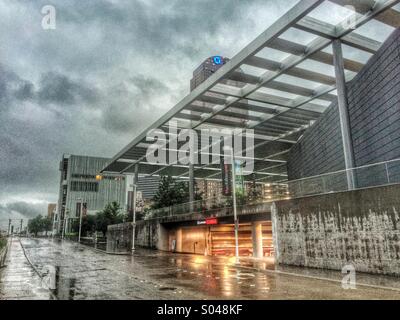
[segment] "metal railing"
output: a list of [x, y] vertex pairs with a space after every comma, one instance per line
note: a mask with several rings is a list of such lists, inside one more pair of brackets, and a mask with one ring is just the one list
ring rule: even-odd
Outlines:
[[[389, 161], [363, 166], [347, 170], [342, 170], [338, 171], [286, 182], [280, 185], [287, 186], [287, 193], [283, 194], [275, 194], [268, 198], [261, 195], [255, 196], [246, 196], [238, 197], [238, 207], [255, 205], [288, 199], [339, 192], [400, 183], [400, 159], [397, 159]], [[221, 197], [181, 204], [161, 209], [150, 210], [146, 215], [145, 219], [166, 218], [187, 214], [202, 213], [207, 216], [214, 211], [232, 207], [232, 197]], [[351, 188], [348, 180], [350, 176], [353, 182]]]
[[[400, 183], [400, 159], [396, 159], [390, 161], [377, 163], [370, 165], [362, 166], [347, 170], [343, 170], [334, 172], [287, 182], [289, 193], [291, 198], [295, 198], [314, 195], [339, 192], [387, 185]], [[353, 187], [352, 189], [348, 181], [349, 177], [353, 180]]]
[[[148, 211], [145, 217], [145, 220], [160, 218], [167, 218], [184, 215], [195, 214], [203, 214], [204, 216], [208, 216], [214, 212], [219, 212], [225, 209], [230, 210], [233, 206], [233, 201], [232, 197], [221, 197], [217, 198], [214, 198], [197, 201], [190, 203], [186, 203], [160, 209], [155, 209]], [[272, 202], [289, 198], [287, 194], [283, 194], [281, 195], [277, 195], [273, 197], [267, 198], [260, 195], [258, 196], [237, 196], [237, 208]]]
[[196, 213], [200, 213], [208, 211], [215, 209], [221, 209], [228, 206], [231, 202], [231, 197], [221, 197], [217, 198], [214, 198], [203, 200], [186, 203], [176, 205], [169, 207], [158, 209], [154, 209], [149, 211], [146, 216], [146, 219], [152, 219], [164, 217], [169, 217], [181, 215], [186, 214]]

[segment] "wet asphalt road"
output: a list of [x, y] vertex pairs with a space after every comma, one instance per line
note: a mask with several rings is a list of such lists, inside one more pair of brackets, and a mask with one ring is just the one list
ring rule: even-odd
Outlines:
[[[43, 239], [22, 239], [14, 238], [6, 262], [7, 266], [0, 271], [0, 299], [174, 299], [290, 299], [400, 299], [400, 283], [397, 279], [365, 276], [366, 283], [373, 283], [380, 286], [368, 286], [358, 285], [356, 290], [345, 290], [340, 286], [341, 274], [331, 273], [327, 279], [322, 279], [320, 274], [302, 271], [295, 275], [295, 269], [282, 270], [289, 273], [276, 272], [272, 265], [264, 264], [257, 266], [267, 271], [258, 271], [248, 268], [251, 264], [244, 263], [244, 267], [236, 267], [231, 264], [232, 260], [228, 258], [211, 258], [189, 255], [179, 255], [139, 249], [134, 256], [110, 255], [74, 243]], [[389, 285], [395, 289], [382, 288], [382, 284]]]

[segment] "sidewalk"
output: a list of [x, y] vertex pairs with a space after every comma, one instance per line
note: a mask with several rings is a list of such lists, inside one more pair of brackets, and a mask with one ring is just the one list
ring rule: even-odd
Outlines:
[[5, 263], [5, 267], [0, 270], [0, 300], [46, 300], [51, 298], [50, 292], [41, 286], [41, 279], [30, 264], [25, 256], [19, 239], [13, 238], [11, 241], [11, 245]]

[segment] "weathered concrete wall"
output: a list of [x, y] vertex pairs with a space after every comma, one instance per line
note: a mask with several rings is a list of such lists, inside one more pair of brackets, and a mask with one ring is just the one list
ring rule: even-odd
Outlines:
[[132, 223], [127, 223], [108, 226], [107, 237], [107, 252], [123, 252], [130, 251], [132, 247]]
[[[135, 246], [161, 250], [165, 251], [168, 250], [168, 233], [162, 225], [156, 220], [152, 221], [139, 221], [136, 226], [135, 235]], [[119, 252], [130, 251], [132, 247], [132, 223], [127, 223], [109, 226], [107, 233], [107, 252]]]
[[381, 274], [400, 275], [400, 185], [373, 188], [347, 192], [276, 202], [272, 215], [275, 247], [277, 261], [281, 264], [341, 270], [346, 264], [353, 264], [357, 271]]
[[136, 244], [139, 246], [166, 251], [168, 250], [168, 233], [162, 225], [156, 220], [152, 221], [142, 221], [137, 224], [136, 231]]

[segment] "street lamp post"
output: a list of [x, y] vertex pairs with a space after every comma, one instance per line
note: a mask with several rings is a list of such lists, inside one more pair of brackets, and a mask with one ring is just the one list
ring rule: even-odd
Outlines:
[[56, 216], [56, 212], [57, 211], [53, 210], [53, 218], [52, 233], [52, 238], [54, 239], [55, 230]]
[[133, 198], [132, 205], [133, 219], [133, 223], [132, 244], [132, 254], [134, 253], [135, 249], [135, 238], [136, 220], [136, 203], [137, 185], [135, 184], [133, 184]]
[[81, 236], [82, 220], [83, 205], [83, 201], [84, 200], [78, 199], [81, 200], [80, 205], [80, 210], [79, 225], [78, 243], [82, 242], [81, 241]]
[[238, 237], [239, 225], [237, 215], [237, 211], [236, 190], [236, 173], [235, 162], [234, 151], [233, 147], [227, 147], [227, 146], [223, 148], [225, 151], [230, 150], [232, 171], [232, 195], [233, 203], [234, 223], [235, 245], [235, 252], [236, 264], [240, 264], [239, 253], [239, 244]]
[[69, 214], [69, 210], [67, 209], [65, 209], [64, 213], [62, 231], [62, 239], [66, 238], [65, 237], [66, 230], [67, 226], [67, 217]]
[[[62, 231], [62, 237], [60, 238], [64, 239], [65, 235], [65, 228], [66, 220], [65, 222], [66, 216], [66, 214], [64, 210], [64, 214], [62, 222], [62, 228], [61, 233]], [[61, 219], [60, 222], [61, 224]]]

